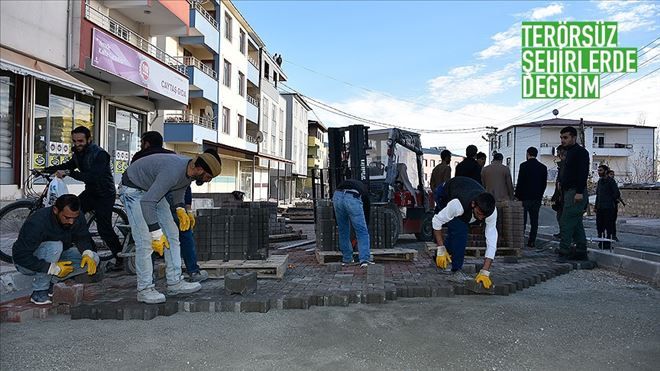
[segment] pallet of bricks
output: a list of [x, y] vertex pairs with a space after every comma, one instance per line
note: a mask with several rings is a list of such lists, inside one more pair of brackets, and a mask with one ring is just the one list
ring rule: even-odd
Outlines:
[[[392, 210], [386, 207], [380, 206], [372, 206], [370, 213], [370, 221], [368, 225], [370, 238], [370, 248], [374, 257], [380, 260], [397, 260], [408, 261], [415, 260], [417, 255], [415, 251], [410, 249], [398, 249], [393, 245], [397, 242], [389, 238], [391, 231], [396, 230], [396, 226], [392, 224], [396, 222], [392, 215]], [[321, 264], [340, 258], [339, 239], [333, 204], [331, 200], [317, 200], [317, 206], [316, 221], [315, 228], [317, 247], [317, 258]]]
[[[522, 203], [518, 201], [499, 201], [497, 204], [497, 226], [498, 234], [497, 251], [496, 255], [501, 256], [521, 256], [524, 243], [523, 216], [523, 210]], [[485, 226], [483, 224], [471, 225], [468, 234], [468, 241], [466, 251], [466, 256], [484, 257], [486, 247], [486, 242], [484, 232]]]
[[198, 261], [219, 260], [225, 261], [234, 260], [263, 260], [268, 258], [269, 229], [270, 219], [270, 203], [264, 202], [246, 202], [237, 207], [220, 207], [198, 209], [194, 234], [196, 245]]

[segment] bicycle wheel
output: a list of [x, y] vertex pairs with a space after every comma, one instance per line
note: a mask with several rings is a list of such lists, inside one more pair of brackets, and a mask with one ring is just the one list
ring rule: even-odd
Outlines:
[[29, 215], [35, 210], [35, 200], [20, 200], [7, 205], [0, 210], [0, 260], [9, 263], [13, 263], [12, 252], [12, 248], [14, 243], [18, 237], [19, 231]]
[[[109, 260], [113, 258], [113, 255], [109, 248], [102, 239], [98, 231], [96, 223], [96, 216], [93, 212], [88, 221], [88, 229], [97, 248], [97, 252], [99, 255], [101, 261]], [[121, 207], [113, 206], [111, 222], [115, 233], [123, 246], [123, 241], [126, 237], [125, 233], [116, 225], [128, 225], [128, 218], [124, 210]]]

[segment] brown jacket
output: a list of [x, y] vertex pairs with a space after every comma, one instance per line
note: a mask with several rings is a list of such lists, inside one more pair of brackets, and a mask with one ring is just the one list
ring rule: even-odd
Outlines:
[[499, 162], [494, 162], [482, 169], [481, 176], [484, 187], [486, 191], [492, 194], [497, 201], [508, 200], [512, 200], [514, 195], [511, 172], [508, 167]]
[[441, 163], [435, 167], [432, 172], [430, 182], [431, 191], [435, 191], [437, 187], [441, 184], [445, 183], [447, 181], [451, 178], [451, 168], [449, 164]]

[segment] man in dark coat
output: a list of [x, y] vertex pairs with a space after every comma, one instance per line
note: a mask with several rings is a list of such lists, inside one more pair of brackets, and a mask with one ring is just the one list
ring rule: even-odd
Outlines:
[[530, 225], [531, 224], [527, 247], [535, 247], [535, 242], [538, 229], [538, 223], [540, 207], [547, 183], [547, 167], [536, 159], [539, 151], [534, 147], [529, 147], [526, 152], [527, 161], [520, 164], [516, 188], [515, 191], [515, 197], [523, 203], [524, 213], [524, 224], [523, 231], [526, 227], [527, 217], [529, 215]]
[[461, 176], [468, 177], [474, 179], [477, 183], [482, 184], [481, 177], [481, 167], [475, 159], [475, 157], [478, 151], [477, 147], [474, 145], [469, 145], [466, 149], [466, 158], [462, 161], [456, 166], [455, 175], [456, 177]]

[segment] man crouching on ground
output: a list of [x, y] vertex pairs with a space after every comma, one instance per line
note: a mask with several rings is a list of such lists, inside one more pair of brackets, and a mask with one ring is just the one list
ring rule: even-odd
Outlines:
[[[215, 150], [208, 150], [193, 159], [173, 154], [153, 154], [131, 164], [123, 175], [120, 196], [125, 206], [136, 247], [137, 301], [151, 304], [164, 302], [166, 299], [164, 295], [156, 290], [153, 280], [153, 267], [151, 257], [153, 250], [165, 258], [166, 265], [167, 295], [173, 295], [196, 292], [202, 288], [198, 282], [186, 282], [182, 278], [179, 231], [170, 210], [170, 206], [164, 195], [171, 191], [175, 206], [183, 206], [186, 188], [194, 181], [199, 185], [209, 181], [221, 173], [221, 160]], [[180, 226], [188, 226], [191, 220], [181, 220], [187, 215], [183, 212], [180, 218]]]
[[21, 228], [17, 239], [12, 248], [13, 259], [18, 271], [26, 275], [35, 276], [32, 283], [33, 290], [30, 302], [40, 305], [50, 304], [53, 291], [53, 281], [64, 280], [86, 271], [88, 275], [94, 275], [99, 261], [84, 216], [81, 212], [81, 203], [77, 196], [70, 194], [66, 194], [59, 197], [53, 206], [39, 209], [29, 216]]
[[[496, 228], [497, 214], [494, 197], [489, 193], [478, 183], [470, 178], [459, 176], [452, 179], [445, 183], [444, 190], [441, 199], [441, 210], [434, 217], [432, 222], [437, 246], [436, 265], [445, 270], [450, 262], [452, 274], [451, 281], [460, 283], [470, 279], [461, 270], [463, 265], [468, 236], [468, 227], [471, 222], [485, 220], [485, 235], [487, 243], [484, 265], [475, 278], [476, 283], [482, 283], [486, 290], [492, 286], [489, 270], [497, 248], [498, 233]], [[446, 246], [443, 238], [442, 229], [443, 224], [447, 225], [448, 231], [446, 241]]]

